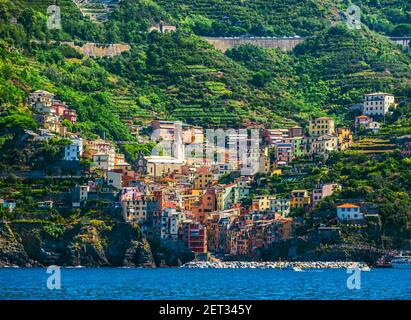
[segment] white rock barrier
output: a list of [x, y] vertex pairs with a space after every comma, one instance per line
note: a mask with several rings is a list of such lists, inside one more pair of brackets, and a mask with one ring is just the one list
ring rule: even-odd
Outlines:
[[345, 262], [341, 261], [327, 262], [318, 261], [302, 262], [257, 262], [235, 261], [218, 262], [212, 261], [192, 261], [180, 266], [183, 268], [231, 268], [238, 269], [236, 268], [269, 269], [298, 268], [305, 269], [336, 269], [357, 268], [355, 267], [362, 268], [367, 267], [367, 264], [363, 262]]

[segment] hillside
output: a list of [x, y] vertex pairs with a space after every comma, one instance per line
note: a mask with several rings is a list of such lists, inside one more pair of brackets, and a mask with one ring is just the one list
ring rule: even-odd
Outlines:
[[[339, 122], [343, 122], [352, 104], [360, 102], [364, 93], [371, 91], [390, 91], [400, 99], [410, 98], [410, 56], [393, 45], [389, 41], [366, 28], [359, 31], [350, 31], [342, 24], [319, 31], [290, 53], [245, 46], [233, 49], [224, 54], [214, 49], [184, 26], [178, 32], [170, 34], [146, 33], [147, 27], [161, 20], [178, 22], [179, 18], [168, 11], [167, 6], [159, 2], [135, 0], [123, 1], [116, 6], [105, 24], [95, 24], [82, 15], [72, 1], [64, 0], [58, 3], [62, 8], [62, 30], [47, 30], [45, 10], [48, 2], [41, 0], [33, 2], [22, 0], [15, 2], [1, 1], [2, 23], [0, 29], [2, 45], [0, 85], [3, 93], [0, 102], [4, 106], [22, 107], [29, 91], [42, 88], [54, 92], [79, 112], [79, 121], [75, 128], [87, 134], [106, 134], [110, 139], [131, 140], [125, 121], [138, 123], [156, 117], [180, 119], [190, 123], [206, 126], [235, 126], [251, 122], [263, 123], [272, 126], [304, 123], [310, 115], [333, 114]], [[68, 47], [43, 43], [48, 39], [103, 42], [127, 42], [133, 44], [130, 51], [114, 58], [88, 59]], [[259, 13], [262, 2], [249, 2], [247, 12]], [[312, 2], [299, 2], [292, 11], [297, 13]], [[17, 18], [17, 23], [10, 22], [12, 17]]]
[[[362, 102], [364, 94], [379, 91], [392, 93], [399, 104], [394, 112], [385, 114], [379, 133], [366, 135], [364, 127], [355, 128], [353, 145], [349, 146], [351, 138], [342, 134], [334, 139], [349, 140], [332, 143], [332, 148], [300, 154], [280, 165], [278, 153], [272, 168], [281, 167], [282, 174], [277, 175], [268, 168], [253, 177], [251, 193], [289, 197], [292, 190], [313, 190], [319, 182], [339, 182], [344, 190], [334, 194], [309, 213], [298, 207], [284, 215], [303, 219], [301, 236], [334, 219], [336, 206], [341, 203], [366, 201], [378, 206], [381, 214], [381, 235], [390, 240], [394, 247], [403, 247], [410, 234], [410, 160], [399, 153], [406, 135], [411, 134], [411, 53], [388, 40], [384, 34], [406, 34], [409, 19], [406, 1], [361, 1], [365, 24], [361, 30], [350, 30], [344, 22], [332, 24], [347, 1], [268, 1], [177, 0], [168, 2], [161, 0], [124, 0], [119, 2], [105, 20], [94, 21], [81, 13], [82, 7], [69, 0], [58, 1], [62, 11], [62, 30], [49, 30], [46, 25], [48, 0], [0, 0], [0, 177], [0, 196], [20, 205], [12, 215], [1, 207], [3, 225], [0, 229], [0, 263], [26, 265], [46, 265], [54, 261], [63, 265], [114, 266], [158, 266], [169, 264], [178, 265], [192, 256], [177, 256], [170, 250], [162, 250], [159, 243], [146, 241], [140, 229], [123, 224], [128, 219], [126, 210], [119, 216], [118, 193], [106, 202], [98, 193], [112, 188], [122, 193], [130, 180], [144, 176], [133, 174], [122, 158], [133, 166], [140, 150], [149, 155], [155, 142], [148, 143], [149, 124], [153, 119], [178, 120], [208, 128], [248, 127], [283, 128], [300, 124], [306, 132], [309, 118], [330, 115], [338, 126], [351, 127], [360, 111], [350, 107]], [[40, 89], [50, 91], [76, 111], [77, 121], [63, 116], [57, 121], [69, 131], [84, 139], [84, 157], [78, 152], [83, 146], [74, 148], [74, 157], [62, 156], [63, 147], [74, 144], [73, 137], [55, 129], [56, 136], [42, 139], [31, 138], [41, 125], [38, 110], [28, 104], [28, 93]], [[228, 36], [245, 34], [262, 36], [273, 35], [308, 35], [304, 42], [288, 52], [245, 45], [221, 53], [205, 41], [201, 35]], [[114, 43], [127, 44], [127, 51], [112, 57], [88, 57], [63, 41], [71, 41], [78, 47], [86, 43], [102, 46]], [[178, 186], [158, 176], [151, 186], [166, 193], [155, 201], [159, 206], [178, 195]], [[70, 187], [95, 183], [96, 199], [89, 199], [77, 209]], [[150, 27], [160, 22], [179, 26], [175, 33], [148, 32]], [[103, 155], [92, 147], [99, 136], [112, 141], [113, 148], [106, 145]], [[383, 238], [367, 232], [365, 241], [380, 245]], [[55, 206], [43, 211], [46, 199], [48, 195], [56, 196]], [[220, 183], [230, 185], [235, 173], [221, 175]], [[112, 175], [118, 177], [118, 170], [126, 171], [123, 181], [115, 184]], [[57, 163], [58, 176], [52, 176], [54, 164], [61, 161], [67, 166], [62, 171]], [[103, 168], [95, 157], [107, 156], [107, 167]], [[299, 140], [303, 144], [317, 143], [312, 136]], [[287, 148], [292, 153], [298, 147], [293, 143]], [[273, 145], [269, 156], [280, 149]], [[68, 162], [78, 167], [72, 171]]]
[[232, 49], [226, 53], [229, 57], [257, 73], [258, 79], [273, 91], [287, 92], [298, 105], [290, 105], [289, 115], [296, 119], [305, 120], [308, 113], [316, 115], [327, 114], [334, 114], [339, 121], [344, 121], [345, 116], [349, 115], [349, 106], [362, 102], [364, 93], [378, 91], [393, 92], [400, 101], [410, 97], [410, 57], [402, 52], [384, 37], [366, 29], [359, 31], [350, 31], [343, 25], [339, 25], [309, 38], [292, 52], [288, 53], [272, 50], [266, 50], [250, 46], [244, 46]]
[[[223, 1], [219, 0], [154, 0], [180, 21], [182, 25], [188, 25], [198, 34], [212, 36], [235, 36], [247, 34], [258, 36], [311, 35], [316, 32], [326, 29], [333, 23], [341, 20], [341, 12], [345, 12], [350, 4], [350, 1], [340, 0], [336, 1], [322, 0], [324, 1], [306, 0], [302, 1], [296, 0], [251, 0], [243, 1], [227, 0]], [[410, 35], [411, 30], [410, 3], [406, 0], [382, 0], [378, 1], [368, 0], [363, 0], [353, 3], [361, 8], [362, 22], [371, 29], [382, 33], [396, 35]]]

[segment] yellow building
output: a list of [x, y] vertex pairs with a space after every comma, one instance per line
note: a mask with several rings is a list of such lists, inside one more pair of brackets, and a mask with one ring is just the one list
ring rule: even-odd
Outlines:
[[348, 149], [351, 146], [353, 139], [350, 129], [346, 128], [339, 128], [337, 129], [338, 141], [338, 149], [341, 151]]
[[309, 125], [309, 134], [312, 138], [313, 137], [319, 136], [327, 134], [332, 135], [335, 133], [335, 125], [334, 120], [328, 117], [320, 117], [313, 120], [310, 120]]
[[207, 173], [198, 173], [194, 179], [194, 188], [197, 189], [205, 189], [213, 183], [213, 174], [209, 172]]
[[200, 195], [182, 195], [182, 208], [183, 206], [184, 210], [191, 211], [194, 204], [199, 201], [200, 197]]
[[275, 176], [274, 175], [278, 176], [282, 175], [282, 169], [280, 169], [274, 168], [271, 172], [271, 176]]
[[155, 177], [156, 178], [165, 176], [173, 173], [177, 173], [181, 172], [181, 166], [184, 164], [180, 160], [172, 157], [162, 156], [150, 156], [146, 158], [147, 160], [147, 175], [151, 177]]
[[294, 190], [292, 191], [291, 192], [291, 198], [290, 207], [293, 208], [302, 208], [310, 204], [311, 199], [307, 190]]
[[271, 202], [275, 200], [275, 197], [273, 196], [257, 196], [254, 200], [253, 198], [252, 206], [252, 210], [257, 211], [267, 211], [269, 210], [271, 206]]
[[257, 172], [261, 173], [266, 174], [270, 173], [270, 169], [271, 165], [269, 156], [264, 154], [261, 154], [259, 158], [259, 171]]

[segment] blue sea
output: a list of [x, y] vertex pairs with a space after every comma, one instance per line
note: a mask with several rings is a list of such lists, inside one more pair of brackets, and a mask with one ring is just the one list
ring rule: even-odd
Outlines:
[[61, 288], [52, 290], [47, 288], [47, 280], [50, 275], [46, 273], [46, 269], [38, 268], [0, 268], [0, 299], [139, 299], [197, 299], [201, 300], [214, 299], [355, 299], [404, 299], [411, 300], [411, 269], [373, 269], [369, 272], [362, 272], [360, 278], [356, 282], [358, 289], [347, 289], [347, 278], [351, 275], [344, 269], [306, 270], [302, 272], [297, 272], [290, 270], [264, 269], [196, 269], [174, 268], [143, 269], [137, 268], [61, 268]]

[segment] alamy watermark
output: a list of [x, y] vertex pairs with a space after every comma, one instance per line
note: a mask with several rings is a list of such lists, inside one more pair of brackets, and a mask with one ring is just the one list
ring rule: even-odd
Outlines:
[[46, 273], [51, 275], [47, 277], [47, 280], [46, 285], [49, 290], [60, 290], [61, 288], [61, 269], [60, 267], [55, 265], [52, 265], [48, 267]]
[[347, 274], [351, 274], [350, 275], [347, 279], [346, 283], [347, 287], [347, 289], [352, 290], [357, 290], [361, 289], [361, 269], [358, 267], [354, 267], [356, 268], [347, 268]]
[[[168, 156], [184, 162], [185, 159], [191, 158], [203, 163], [218, 164], [229, 163], [234, 168], [239, 169], [242, 175], [253, 175], [257, 173], [259, 168], [260, 148], [260, 134], [259, 129], [206, 129], [205, 133], [193, 133], [189, 130], [183, 130], [181, 122], [178, 121], [171, 132], [161, 129], [155, 129], [151, 135], [151, 140], [157, 143], [153, 149], [151, 156]], [[192, 138], [196, 137], [198, 141]]]
[[350, 5], [347, 9], [345, 13], [345, 17], [346, 23], [348, 28], [354, 30], [358, 30], [362, 28], [361, 19], [361, 8], [356, 5]]
[[47, 20], [47, 27], [49, 30], [60, 29], [61, 29], [61, 11], [59, 6], [55, 5], [50, 5], [47, 9], [47, 15], [49, 15], [48, 19]]

